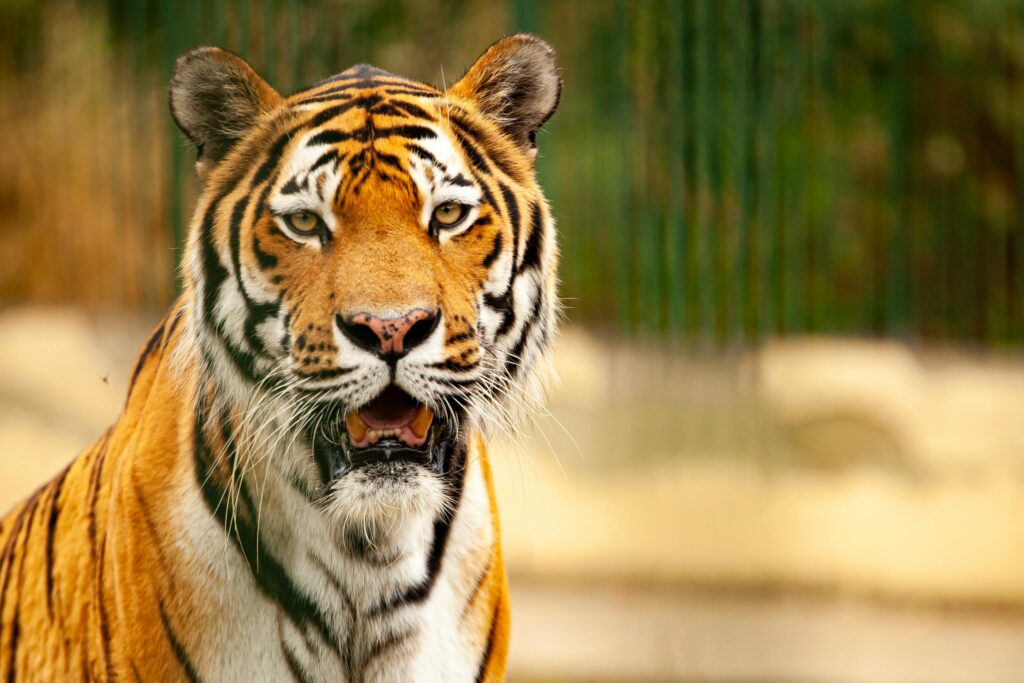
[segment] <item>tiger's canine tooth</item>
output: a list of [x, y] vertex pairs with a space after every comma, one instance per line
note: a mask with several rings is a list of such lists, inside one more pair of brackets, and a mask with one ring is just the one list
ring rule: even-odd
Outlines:
[[350, 438], [354, 442], [361, 442], [366, 437], [367, 427], [362, 418], [358, 415], [358, 411], [351, 411], [346, 417], [345, 422]]
[[419, 439], [424, 437], [428, 430], [433, 420], [433, 411], [425, 405], [421, 405], [415, 417], [409, 426], [414, 435]]

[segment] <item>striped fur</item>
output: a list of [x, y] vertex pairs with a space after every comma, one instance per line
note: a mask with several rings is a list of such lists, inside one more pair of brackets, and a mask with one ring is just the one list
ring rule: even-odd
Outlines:
[[[446, 92], [361, 65], [287, 97], [279, 96], [237, 56], [206, 47], [180, 59], [171, 91], [175, 118], [200, 150], [197, 168], [204, 186], [187, 244], [184, 293], [142, 348], [122, 416], [92, 447], [0, 521], [0, 673], [6, 680], [277, 681], [495, 681], [503, 678], [508, 645], [509, 607], [495, 497], [482, 433], [515, 425], [512, 417], [530, 397], [556, 321], [556, 248], [552, 218], [534, 175], [535, 134], [557, 105], [559, 82], [551, 48], [535, 37], [517, 34], [496, 43]], [[386, 469], [338, 473], [316, 447], [339, 415], [369, 402], [391, 382], [428, 407], [449, 425], [439, 471], [401, 462]], [[356, 347], [338, 331], [337, 317], [364, 310], [383, 317], [428, 305], [440, 311], [440, 322], [423, 343], [392, 365]], [[436, 204], [456, 200], [469, 208], [466, 223], [450, 230], [429, 219]], [[316, 232], [299, 234], [282, 218], [294, 210], [313, 211], [323, 219]]]

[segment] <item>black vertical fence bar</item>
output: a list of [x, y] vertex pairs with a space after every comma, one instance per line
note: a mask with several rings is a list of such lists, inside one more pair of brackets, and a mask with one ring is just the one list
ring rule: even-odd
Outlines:
[[[614, 237], [614, 270], [616, 278], [616, 304], [617, 322], [622, 330], [631, 330], [633, 323], [633, 301], [634, 283], [632, 279], [633, 241], [635, 237], [636, 222], [629, 212], [631, 190], [628, 184], [628, 174], [624, 172], [624, 164], [629, 152], [630, 136], [622, 135], [614, 139], [609, 163], [605, 169], [603, 181], [606, 188], [619, 187], [624, 189], [613, 209], [611, 230]], [[619, 131], [629, 130], [629, 109], [628, 62], [624, 58], [629, 45], [630, 28], [629, 15], [630, 4], [624, 0], [616, 0], [614, 4], [613, 23], [611, 29], [612, 53], [618, 57], [613, 63], [612, 81], [607, 98], [612, 109], [613, 122]]]
[[747, 336], [747, 309], [749, 305], [750, 242], [749, 231], [751, 218], [750, 211], [749, 173], [753, 144], [751, 117], [752, 93], [750, 72], [751, 68], [751, 30], [750, 15], [747, 0], [737, 0], [729, 7], [734, 22], [735, 54], [734, 58], [736, 127], [732, 143], [734, 159], [733, 177], [735, 237], [732, 279], [735, 294], [731, 311], [731, 338], [736, 343], [743, 343]]
[[698, 194], [697, 190], [696, 135], [698, 114], [697, 110], [696, 65], [694, 57], [697, 47], [697, 32], [695, 28], [695, 2], [684, 3], [682, 14], [683, 24], [683, 62], [682, 67], [683, 89], [683, 133], [681, 154], [683, 170], [683, 221], [687, 228], [682, 240], [683, 260], [685, 266], [683, 283], [684, 287], [682, 321], [684, 338], [691, 339], [695, 337], [699, 312], [698, 268], [696, 254], [700, 227]]
[[758, 192], [758, 220], [755, 227], [758, 232], [758, 282], [759, 286], [758, 309], [758, 334], [762, 338], [772, 335], [777, 331], [778, 310], [777, 301], [775, 297], [778, 265], [777, 177], [778, 101], [779, 96], [776, 55], [778, 39], [777, 7], [775, 2], [758, 3], [759, 35], [759, 76], [761, 106], [758, 111], [759, 129]]
[[[551, 129], [556, 135], [568, 138], [566, 146], [553, 146], [548, 145], [549, 135], [542, 138], [544, 147], [543, 158], [552, 158], [558, 167], [564, 167], [569, 163], [570, 151], [574, 151], [588, 168], [593, 166], [590, 155], [592, 151], [587, 144], [579, 125], [570, 125], [578, 119], [580, 98], [566, 98], [562, 107], [564, 115], [553, 121]], [[592, 241], [587, 234], [590, 226], [585, 222], [575, 226], [574, 230], [560, 231], [562, 250], [571, 269], [567, 272], [563, 270], [563, 277], [567, 282], [567, 290], [573, 293], [588, 291], [589, 278], [588, 269], [594, 261]], [[553, 209], [560, 224], [564, 215], [580, 217], [583, 204], [575, 181], [565, 174], [552, 172], [550, 176], [558, 178], [557, 185], [558, 194]], [[569, 52], [564, 62], [568, 87], [584, 82], [584, 61], [581, 57], [584, 28], [577, 22], [572, 22], [569, 38]], [[564, 304], [569, 314], [578, 317], [586, 315], [582, 300], [566, 298]], [[574, 15], [581, 15], [581, 5], [585, 0], [574, 0], [567, 8]]]
[[[1015, 133], [1017, 174], [1015, 188], [1017, 195], [1015, 218], [1017, 226], [1010, 232], [1016, 237], [1016, 251], [1015, 256], [1016, 280], [1010, 282], [1009, 286], [1015, 289], [1012, 299], [1016, 305], [1010, 309], [1014, 318], [1015, 338], [1018, 342], [1024, 339], [1024, 47], [1019, 40], [1007, 39], [1009, 53], [1014, 62], [1013, 77], [1008, 86], [1011, 90], [1008, 100], [1014, 104], [1013, 110], [1018, 114], [1012, 125], [1012, 132]], [[1024, 6], [1018, 4], [1010, 7], [1010, 17], [1006, 24], [1012, 31], [1012, 36], [1019, 36], [1024, 27]]]
[[639, 132], [639, 141], [633, 148], [641, 150], [641, 155], [633, 155], [638, 172], [635, 176], [636, 190], [633, 212], [642, 215], [643, 240], [640, 245], [636, 278], [639, 284], [637, 305], [641, 327], [648, 333], [660, 331], [662, 324], [661, 308], [664, 298], [661, 288], [660, 234], [666, 204], [663, 187], [667, 172], [663, 162], [666, 152], [664, 145], [666, 138], [665, 107], [659, 96], [658, 80], [660, 73], [647, 67], [660, 53], [655, 12], [658, 7], [656, 1], [639, 5], [634, 30], [636, 42], [631, 63], [630, 79], [637, 84], [638, 89], [631, 127]]
[[713, 228], [711, 210], [711, 188], [710, 160], [713, 137], [710, 86], [711, 74], [708, 66], [714, 49], [710, 27], [711, 21], [711, 0], [694, 0], [694, 57], [695, 99], [694, 143], [695, 165], [694, 188], [696, 207], [695, 253], [696, 261], [695, 293], [699, 308], [697, 330], [699, 341], [706, 343], [712, 339], [714, 325], [714, 267]]
[[907, 14], [904, 0], [891, 0], [889, 23], [893, 42], [892, 71], [889, 81], [888, 125], [890, 146], [892, 154], [889, 172], [889, 202], [892, 212], [885, 217], [889, 233], [890, 257], [887, 275], [886, 300], [886, 331], [890, 334], [906, 334], [908, 321], [908, 272], [909, 264], [908, 241], [909, 219], [903, 199], [905, 195], [908, 161], [906, 157], [905, 112], [905, 99], [908, 95], [907, 90], [914, 85], [906, 76], [908, 53], [908, 37]]
[[276, 45], [277, 36], [276, 25], [276, 11], [279, 4], [274, 0], [263, 0], [260, 8], [262, 23], [261, 37], [262, 47], [262, 58], [263, 68], [272, 85], [279, 88], [282, 86], [282, 74], [276, 59], [277, 54]]
[[666, 136], [669, 180], [668, 189], [668, 201], [663, 238], [666, 298], [666, 327], [669, 334], [678, 339], [682, 333], [686, 316], [686, 256], [685, 251], [687, 228], [684, 203], [686, 199], [684, 194], [685, 180], [683, 145], [684, 110], [682, 102], [685, 98], [683, 12], [682, 3], [671, 0], [667, 0], [664, 26], [668, 67], [664, 84], [666, 97], [668, 131]]
[[[170, 158], [169, 184], [167, 189], [168, 219], [176, 254], [180, 254], [180, 247], [184, 244], [183, 179], [184, 148], [175, 124], [168, 118], [166, 126]], [[160, 0], [160, 19], [163, 36], [162, 74], [164, 84], [169, 81], [174, 62], [181, 51], [181, 46], [178, 4], [169, 0]], [[176, 268], [171, 272], [174, 278], [173, 291], [180, 290], [180, 270]]]

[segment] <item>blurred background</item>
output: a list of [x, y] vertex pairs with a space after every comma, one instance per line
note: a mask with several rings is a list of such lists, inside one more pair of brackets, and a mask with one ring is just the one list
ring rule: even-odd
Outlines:
[[117, 418], [135, 351], [177, 293], [182, 234], [196, 199], [192, 152], [166, 113], [166, 84], [176, 55], [209, 43], [239, 52], [281, 92], [299, 88], [361, 61], [438, 85], [452, 82], [495, 39], [516, 29], [537, 32], [557, 49], [566, 81], [561, 107], [539, 139], [539, 169], [559, 223], [566, 326], [555, 355], [562, 382], [551, 391], [550, 408], [514, 440], [495, 443], [496, 470], [515, 609], [510, 681], [1024, 681], [1024, 52], [1024, 6], [1014, 0], [636, 0], [303, 0], [252, 2], [213, 0], [0, 0], [0, 508], [27, 494]]

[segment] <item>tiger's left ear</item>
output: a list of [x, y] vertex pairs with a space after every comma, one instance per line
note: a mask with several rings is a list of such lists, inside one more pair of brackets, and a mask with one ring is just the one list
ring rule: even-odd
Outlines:
[[537, 132], [552, 115], [558, 105], [562, 83], [554, 49], [545, 41], [533, 35], [524, 33], [505, 37], [489, 47], [460, 80], [449, 89], [452, 94], [475, 102], [480, 112], [494, 121], [510, 136], [526, 149], [535, 152], [535, 137]]
[[235, 143], [247, 134], [263, 114], [272, 110], [282, 102], [281, 96], [269, 85], [239, 56], [216, 47], [204, 47], [189, 52], [177, 60], [170, 85], [170, 105], [172, 116], [182, 131], [196, 146], [198, 154], [196, 172], [202, 182], [206, 175], [227, 153]]

